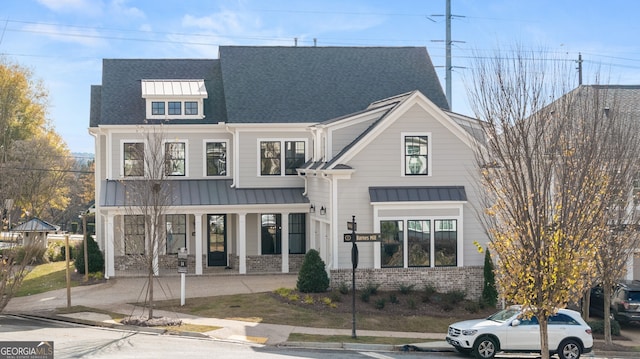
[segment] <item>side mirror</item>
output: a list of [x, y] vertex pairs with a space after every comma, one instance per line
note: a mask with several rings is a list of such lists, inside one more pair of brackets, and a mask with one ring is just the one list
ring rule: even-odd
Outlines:
[[522, 322], [518, 319], [516, 319], [511, 322], [511, 326], [514, 327], [519, 326], [521, 323]]

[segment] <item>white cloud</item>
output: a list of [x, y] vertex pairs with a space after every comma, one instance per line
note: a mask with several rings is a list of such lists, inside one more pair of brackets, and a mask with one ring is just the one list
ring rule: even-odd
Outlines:
[[61, 42], [74, 43], [93, 47], [101, 45], [104, 41], [100, 39], [100, 35], [96, 30], [85, 28], [77, 28], [46, 24], [32, 24], [24, 26], [23, 31], [39, 34]]
[[124, 16], [128, 18], [145, 18], [145, 13], [137, 7], [129, 7], [125, 4], [129, 1], [127, 0], [112, 0], [109, 6], [110, 12], [117, 16]]

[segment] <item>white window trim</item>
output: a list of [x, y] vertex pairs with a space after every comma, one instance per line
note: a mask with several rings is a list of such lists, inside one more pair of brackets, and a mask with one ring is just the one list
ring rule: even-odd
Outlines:
[[187, 139], [165, 139], [162, 144], [163, 158], [166, 159], [166, 143], [184, 143], [185, 147], [185, 173], [183, 176], [177, 175], [169, 175], [165, 173], [166, 178], [189, 178], [189, 143]]
[[[400, 137], [400, 165], [401, 167], [400, 172], [402, 177], [415, 177], [419, 178], [430, 177], [432, 176], [432, 132], [401, 132]], [[405, 144], [405, 136], [427, 136], [427, 152], [428, 150], [427, 159], [427, 175], [407, 175], [405, 171], [406, 167], [405, 162], [406, 158], [405, 153], [406, 149]]]
[[[285, 175], [286, 169], [284, 168], [285, 160], [285, 142], [305, 142], [305, 163], [309, 158], [309, 138], [258, 138], [256, 146], [257, 148], [257, 176], [264, 178], [274, 177], [274, 178], [287, 176], [292, 177], [296, 175]], [[280, 163], [281, 168], [280, 175], [261, 175], [261, 142], [280, 142], [281, 146]]]
[[[202, 165], [203, 170], [202, 174], [204, 178], [226, 178], [230, 177], [230, 169], [229, 171], [230, 163], [229, 157], [230, 147], [230, 141], [227, 139], [203, 139], [203, 158]], [[226, 143], [226, 175], [222, 176], [218, 175], [207, 175], [207, 152], [206, 154], [207, 147], [207, 143]]]
[[[145, 176], [125, 176], [124, 169], [125, 157], [124, 152], [125, 154], [124, 145], [126, 143], [143, 143], [144, 147], [144, 152], [146, 156], [147, 146], [146, 142], [139, 139], [121, 139], [119, 148], [120, 156], [119, 165], [118, 163], [119, 169], [119, 177], [125, 179], [137, 179], [142, 178]], [[144, 170], [146, 174], [146, 165]], [[143, 162], [145, 160], [143, 154]]]
[[[146, 98], [146, 118], [149, 119], [203, 119], [205, 118], [204, 111], [203, 102], [203, 98], [192, 98], [178, 97], [174, 98], [168, 97], [162, 97], [160, 98]], [[165, 115], [152, 115], [152, 102], [165, 102]], [[185, 102], [197, 102], [198, 106], [198, 114], [194, 115], [185, 115]], [[169, 102], [181, 102], [181, 115], [169, 115]]]
[[[391, 202], [387, 203], [380, 203], [374, 204], [374, 212], [373, 221], [375, 233], [380, 233], [380, 221], [404, 221], [403, 241], [404, 245], [403, 252], [403, 268], [408, 268], [408, 246], [406, 245], [408, 241], [408, 232], [406, 228], [408, 220], [431, 220], [430, 249], [430, 264], [429, 269], [435, 267], [435, 243], [434, 238], [435, 234], [434, 229], [436, 220], [457, 220], [457, 267], [464, 267], [464, 244], [465, 239], [464, 232], [464, 206], [462, 203], [450, 202], [448, 203], [438, 202], [430, 204], [414, 204], [403, 202]], [[423, 210], [435, 210], [458, 209], [459, 215], [397, 216], [378, 216], [379, 210], [388, 210], [390, 209], [406, 210], [408, 209]], [[374, 250], [374, 264], [374, 268], [382, 268], [381, 264], [380, 243], [376, 243]]]

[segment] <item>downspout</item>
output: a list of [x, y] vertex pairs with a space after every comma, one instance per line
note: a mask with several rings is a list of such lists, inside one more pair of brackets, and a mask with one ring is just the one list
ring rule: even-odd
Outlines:
[[231, 188], [235, 188], [237, 184], [236, 181], [236, 172], [238, 167], [239, 157], [239, 143], [238, 139], [239, 135], [237, 129], [232, 131], [228, 125], [225, 125], [225, 130], [231, 134], [232, 134], [232, 143], [234, 156], [233, 157], [232, 181]]

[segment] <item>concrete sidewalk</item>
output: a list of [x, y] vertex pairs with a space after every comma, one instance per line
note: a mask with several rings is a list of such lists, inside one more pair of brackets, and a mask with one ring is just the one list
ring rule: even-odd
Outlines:
[[[181, 313], [155, 310], [153, 315], [182, 320], [186, 323], [219, 327], [218, 329], [200, 334], [217, 339], [271, 345], [306, 346], [316, 346], [312, 343], [294, 343], [287, 341], [291, 333], [326, 335], [338, 335], [351, 336], [352, 329], [332, 329], [258, 323], [211, 318], [203, 318]], [[86, 286], [75, 287], [71, 289], [71, 306], [84, 306], [122, 314], [126, 316], [139, 316], [144, 314], [143, 309], [130, 304], [145, 301], [146, 278], [136, 277], [112, 278], [104, 283]], [[271, 274], [269, 275], [238, 275], [186, 276], [186, 298], [204, 297], [224, 295], [266, 292], [281, 288], [295, 288], [298, 275], [292, 274]], [[66, 307], [67, 303], [66, 288], [30, 296], [13, 298], [5, 309], [6, 313], [47, 316], [53, 315], [56, 308]], [[405, 349], [432, 351], [453, 351], [453, 348], [444, 341], [445, 333], [427, 333], [356, 330], [357, 336], [395, 337], [416, 339], [414, 343], [407, 343]], [[158, 277], [154, 283], [155, 300], [180, 299], [181, 276]], [[107, 315], [91, 312], [84, 312], [64, 315], [68, 320], [89, 324], [119, 326]], [[631, 340], [625, 341], [617, 341], [616, 344], [633, 347], [640, 347], [640, 335], [633, 332], [622, 334]], [[359, 344], [333, 343], [318, 343], [316, 347], [331, 348], [360, 348]], [[399, 350], [403, 346], [372, 346], [368, 349], [389, 350]]]

